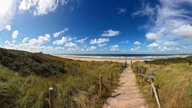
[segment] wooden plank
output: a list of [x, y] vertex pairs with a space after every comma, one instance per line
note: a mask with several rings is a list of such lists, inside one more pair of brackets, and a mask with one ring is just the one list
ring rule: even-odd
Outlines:
[[155, 96], [158, 107], [158, 108], [162, 108], [161, 107], [158, 95], [157, 94], [156, 89], [153, 82], [152, 81], [151, 79], [151, 86], [153, 90], [153, 92]]
[[137, 74], [140, 76], [151, 79], [154, 79], [155, 76], [153, 75], [149, 75], [141, 74]]

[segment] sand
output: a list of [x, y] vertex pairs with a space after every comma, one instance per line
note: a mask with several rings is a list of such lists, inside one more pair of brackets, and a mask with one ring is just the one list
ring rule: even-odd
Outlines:
[[131, 67], [127, 67], [121, 75], [119, 81], [119, 87], [116, 89], [115, 90], [111, 97], [108, 98], [106, 103], [104, 104], [103, 108], [147, 108], [147, 106], [145, 100], [137, 86], [136, 81], [135, 75], [130, 68]]
[[88, 61], [107, 61], [118, 62], [123, 63], [127, 61], [127, 63], [129, 63], [130, 64], [132, 60], [132, 64], [133, 63], [137, 61], [144, 61], [144, 59], [128, 59], [114, 58], [92, 58], [78, 57], [74, 56], [60, 55], [53, 55], [56, 56], [63, 58], [71, 59], [75, 60]]

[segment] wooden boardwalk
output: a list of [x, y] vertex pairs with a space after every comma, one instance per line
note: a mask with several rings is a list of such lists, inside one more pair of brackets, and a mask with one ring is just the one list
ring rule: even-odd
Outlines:
[[108, 98], [106, 103], [104, 104], [103, 108], [147, 108], [147, 105], [145, 104], [145, 100], [139, 90], [137, 86], [136, 81], [135, 75], [130, 68], [131, 67], [127, 67], [121, 75], [120, 77], [119, 86], [114, 92], [111, 97]]

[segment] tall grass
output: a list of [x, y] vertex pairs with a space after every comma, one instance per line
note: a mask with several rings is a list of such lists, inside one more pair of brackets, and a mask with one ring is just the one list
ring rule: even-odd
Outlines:
[[[49, 103], [48, 98], [49, 100], [48, 89], [50, 86], [54, 87], [54, 103], [56, 108], [88, 108], [101, 107], [107, 98], [111, 93], [113, 89], [117, 84], [119, 75], [123, 70], [122, 66], [118, 63], [108, 62], [90, 62], [76, 61], [65, 59], [59, 61], [65, 62], [65, 67], [66, 73], [64, 74], [57, 75], [57, 77], [45, 77], [33, 74], [26, 76], [22, 76], [17, 72], [11, 70], [1, 65], [0, 66], [0, 106], [12, 108], [19, 108], [24, 107], [29, 108], [37, 108], [48, 107]], [[103, 75], [103, 81], [104, 91], [103, 89], [104, 96], [100, 100], [98, 96], [99, 86], [99, 75]], [[113, 82], [113, 87], [111, 87], [110, 82], [110, 75], [111, 71], [115, 73], [116, 77]], [[53, 57], [56, 60], [60, 58]]]
[[[136, 67], [140, 67], [142, 66], [147, 68], [146, 74], [150, 74], [151, 72], [155, 72], [155, 78], [154, 83], [159, 87], [158, 92], [160, 98], [160, 102], [162, 106], [162, 108], [191, 108], [192, 106], [192, 78], [192, 66], [189, 62], [185, 62], [187, 58], [182, 59], [184, 62], [175, 62], [177, 63], [174, 62], [179, 60], [175, 59], [172, 62], [171, 59], [170, 59], [163, 61], [163, 59], [160, 63], [162, 64], [157, 64], [159, 63], [155, 61], [143, 62], [139, 62], [135, 63], [133, 67], [132, 67], [135, 72], [136, 72]], [[150, 83], [149, 85], [146, 81], [144, 84], [141, 84], [140, 78], [138, 76], [138, 83], [140, 86], [140, 88], [145, 96], [148, 103], [151, 108], [155, 108], [157, 106], [154, 98], [150, 96]], [[164, 63], [165, 61], [169, 63]]]

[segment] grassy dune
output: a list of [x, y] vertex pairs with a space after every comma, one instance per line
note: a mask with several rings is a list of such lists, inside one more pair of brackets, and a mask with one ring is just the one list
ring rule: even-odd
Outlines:
[[[140, 67], [146, 68], [146, 70], [145, 74], [151, 74], [151, 72], [155, 72], [155, 76], [154, 83], [159, 87], [158, 91], [160, 99], [160, 103], [162, 104], [162, 108], [191, 108], [192, 106], [192, 63], [192, 57], [188, 57], [184, 58], [179, 58], [165, 59], [157, 60], [142, 62], [138, 62], [134, 64], [133, 69], [135, 73], [137, 67], [141, 68]], [[140, 89], [141, 89], [143, 93], [146, 98], [147, 102], [151, 108], [155, 108], [157, 107], [155, 99], [150, 96], [150, 84], [146, 82], [143, 85], [141, 82], [138, 76], [138, 84], [140, 85]]]
[[[122, 64], [110, 62], [92, 62], [76, 61], [67, 59], [63, 59], [49, 55], [38, 53], [31, 53], [12, 50], [0, 49], [0, 106], [12, 108], [19, 108], [24, 107], [37, 108], [48, 107], [49, 103], [48, 98], [48, 88], [53, 85], [54, 89], [54, 102], [56, 108], [87, 108], [85, 107], [94, 108], [98, 108], [102, 106], [106, 99], [110, 95], [112, 91], [117, 85], [118, 79], [120, 74], [123, 70]], [[103, 75], [103, 85], [104, 87], [103, 92], [103, 96], [100, 100], [98, 96], [99, 86], [99, 75]], [[114, 78], [113, 85], [111, 88], [110, 81], [110, 76], [111, 72], [114, 72], [115, 77]]]

